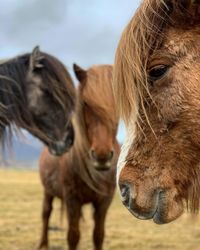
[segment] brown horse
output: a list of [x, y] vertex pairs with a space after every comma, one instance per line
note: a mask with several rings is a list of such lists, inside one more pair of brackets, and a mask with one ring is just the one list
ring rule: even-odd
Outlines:
[[32, 53], [27, 54], [8, 60], [0, 62], [0, 133], [1, 141], [3, 142], [8, 131], [11, 131], [11, 125], [15, 124], [17, 128], [23, 128], [27, 130], [32, 134], [38, 138], [48, 146], [51, 153], [59, 155], [67, 151], [72, 144], [74, 137], [74, 133], [71, 121], [72, 111], [74, 110], [75, 102], [75, 90], [70, 75], [60, 61], [51, 55], [41, 52], [37, 46]]
[[194, 212], [199, 209], [200, 191], [200, 92], [199, 84], [200, 80], [200, 0], [144, 0], [122, 35], [116, 56], [114, 88], [119, 110], [127, 125], [127, 138], [122, 149], [118, 165], [118, 180], [123, 203], [129, 209], [132, 214], [141, 219], [153, 219], [156, 224], [166, 223], [174, 220], [183, 213], [184, 202]]
[[91, 203], [94, 209], [94, 217], [95, 225], [93, 233], [93, 238], [95, 250], [101, 250], [104, 237], [104, 226], [106, 214], [113, 197], [115, 186], [115, 172], [119, 151], [119, 147], [116, 138], [118, 118], [115, 112], [115, 108], [113, 94], [111, 85], [112, 79], [112, 66], [95, 66], [86, 71], [74, 64], [75, 74], [80, 82], [78, 90], [78, 107], [73, 124], [75, 128], [76, 135], [74, 145], [68, 153], [58, 158], [51, 156], [46, 149], [42, 153], [40, 161], [40, 170], [41, 178], [44, 188], [44, 196], [42, 217], [43, 221], [43, 230], [40, 245], [40, 249], [47, 249], [48, 243], [48, 223], [52, 208], [52, 201], [55, 196], [62, 198], [66, 205], [69, 226], [68, 235], [68, 244], [70, 250], [76, 249], [80, 238], [79, 226], [79, 222], [81, 215], [81, 209], [84, 204]]

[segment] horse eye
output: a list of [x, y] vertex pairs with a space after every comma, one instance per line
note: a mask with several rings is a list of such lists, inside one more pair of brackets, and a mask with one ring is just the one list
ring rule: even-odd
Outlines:
[[154, 81], [159, 80], [163, 78], [167, 72], [169, 68], [169, 66], [167, 65], [160, 65], [156, 66], [154, 68], [150, 69], [149, 73], [149, 77], [150, 81]]

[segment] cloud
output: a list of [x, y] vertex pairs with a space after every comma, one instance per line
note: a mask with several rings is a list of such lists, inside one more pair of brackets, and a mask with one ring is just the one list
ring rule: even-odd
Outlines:
[[100, 63], [104, 61], [111, 63], [113, 62], [114, 52], [121, 33], [124, 27], [132, 15], [139, 1], [125, 0], [83, 0], [41, 0], [20, 0], [9, 0], [3, 2], [3, 6], [0, 10], [0, 20], [1, 38], [0, 45], [1, 47], [0, 56], [13, 56], [13, 53], [21, 53], [32, 49], [36, 44], [40, 44], [43, 49], [60, 57], [67, 65], [71, 65], [73, 61], [77, 60], [87, 66], [93, 63]]

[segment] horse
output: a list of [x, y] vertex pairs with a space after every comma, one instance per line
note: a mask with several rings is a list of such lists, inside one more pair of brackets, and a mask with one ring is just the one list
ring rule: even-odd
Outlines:
[[6, 138], [10, 138], [12, 134], [13, 128], [17, 129], [21, 128], [26, 130], [39, 139], [47, 146], [52, 154], [60, 155], [67, 151], [72, 146], [74, 139], [74, 132], [71, 120], [73, 112], [75, 108], [75, 88], [69, 74], [62, 63], [57, 59], [51, 55], [40, 51], [38, 46], [33, 49], [32, 53], [28, 53], [11, 59], [0, 61], [0, 139], [3, 145], [7, 142]]
[[108, 65], [98, 65], [85, 70], [74, 64], [74, 70], [75, 74], [80, 83], [79, 84], [77, 98], [77, 109], [73, 121], [76, 136], [74, 144], [70, 151], [60, 157], [51, 156], [46, 149], [42, 152], [40, 160], [40, 175], [44, 190], [43, 209], [42, 214], [43, 228], [40, 242], [39, 249], [48, 249], [48, 224], [52, 209], [53, 198], [58, 197], [63, 200], [67, 210], [68, 226], [68, 237], [67, 235], [69, 249], [73, 250], [77, 249], [80, 237], [79, 224], [82, 212], [81, 213], [82, 206], [88, 203], [92, 204], [94, 211], [94, 222], [95, 224], [93, 234], [94, 250], [101, 250], [104, 238], [104, 227], [107, 211], [111, 203], [114, 194], [115, 184], [116, 167], [119, 151], [119, 146], [116, 137], [118, 122], [118, 116], [115, 111], [115, 107], [112, 86], [112, 66]]
[[140, 219], [151, 219], [158, 224], [168, 223], [181, 216], [186, 206], [193, 214], [199, 210], [200, 190], [200, 160], [199, 156], [200, 144], [200, 90], [199, 86], [200, 76], [200, 1], [192, 0], [143, 0], [137, 11], [123, 33], [117, 49], [115, 60], [115, 69], [113, 87], [119, 113], [126, 123], [127, 135], [119, 158], [117, 176], [122, 202], [134, 216]]

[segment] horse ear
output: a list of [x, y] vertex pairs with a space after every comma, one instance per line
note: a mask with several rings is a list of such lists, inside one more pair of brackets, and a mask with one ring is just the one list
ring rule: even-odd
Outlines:
[[44, 65], [42, 63], [43, 58], [44, 60], [44, 56], [42, 56], [40, 51], [39, 46], [36, 46], [33, 50], [30, 56], [29, 67], [31, 71], [34, 71], [35, 69], [44, 67]]
[[80, 81], [78, 82], [83, 82], [87, 77], [87, 71], [83, 69], [79, 66], [77, 64], [73, 64], [73, 68], [76, 78]]

